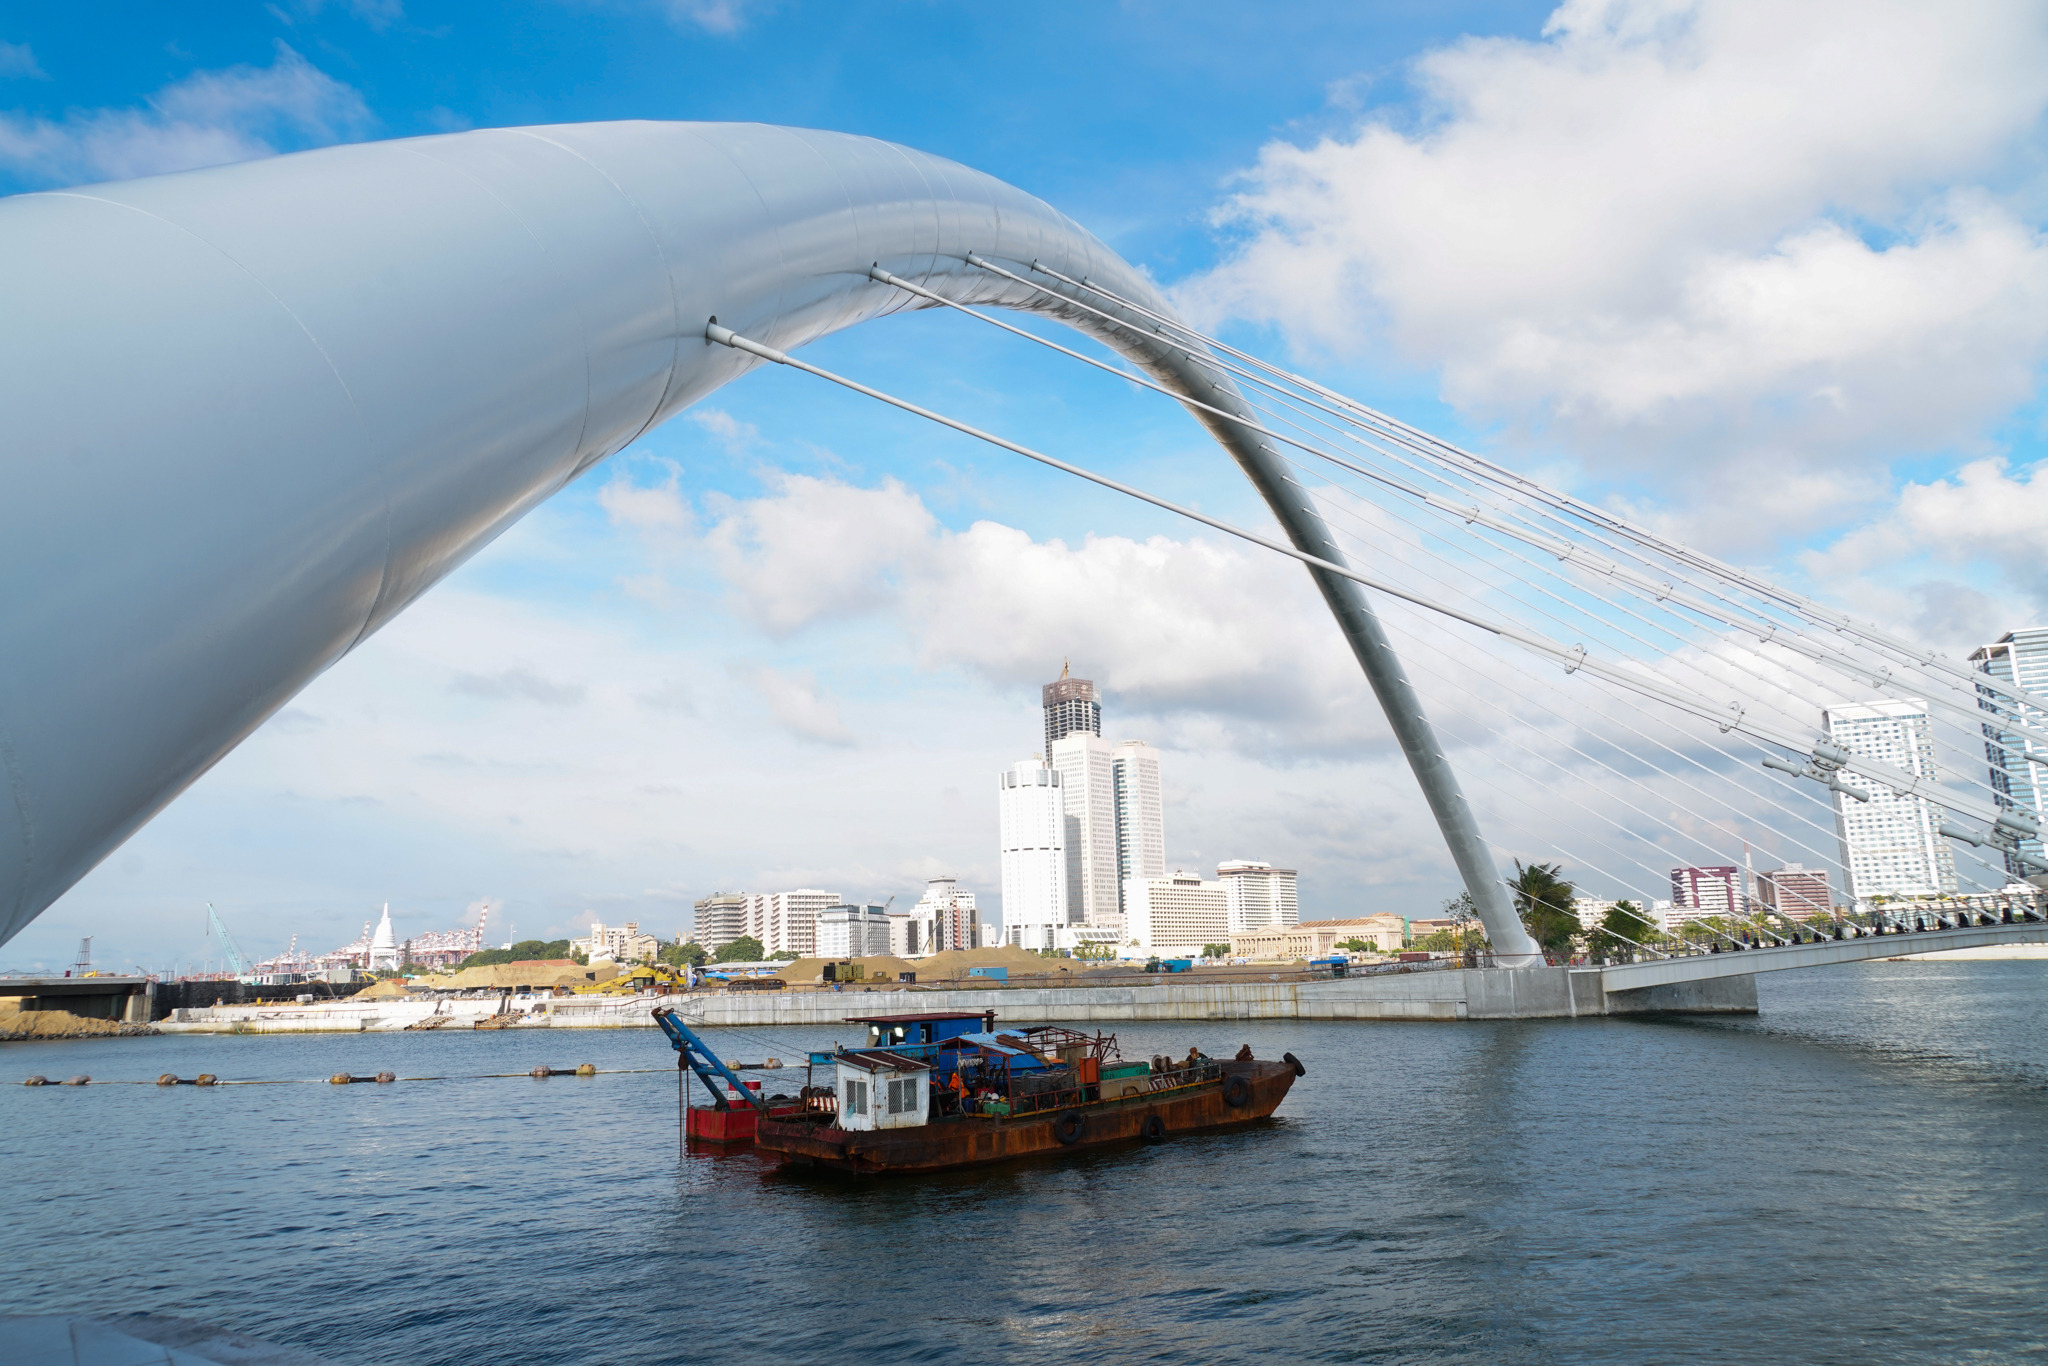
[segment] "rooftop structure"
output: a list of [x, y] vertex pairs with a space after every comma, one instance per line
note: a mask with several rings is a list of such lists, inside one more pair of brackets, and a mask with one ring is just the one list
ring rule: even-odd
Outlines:
[[1055, 742], [1072, 734], [1083, 733], [1101, 736], [1101, 713], [1099, 695], [1093, 680], [1071, 678], [1067, 665], [1063, 664], [1060, 679], [1042, 687], [1046, 750], [1048, 754]]

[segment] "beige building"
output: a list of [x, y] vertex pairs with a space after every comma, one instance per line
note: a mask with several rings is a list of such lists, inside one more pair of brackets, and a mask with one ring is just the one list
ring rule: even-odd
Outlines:
[[1304, 922], [1290, 926], [1273, 926], [1230, 935], [1233, 956], [1259, 959], [1288, 961], [1326, 957], [1336, 950], [1336, 944], [1357, 939], [1373, 944], [1379, 953], [1396, 953], [1406, 946], [1407, 922], [1403, 917], [1387, 913], [1364, 917]]
[[591, 961], [634, 962], [652, 961], [661, 947], [659, 939], [654, 935], [641, 933], [638, 922], [628, 922], [622, 926], [607, 926], [600, 922], [592, 922], [590, 937], [570, 941], [572, 950], [583, 952]]
[[1199, 875], [1177, 872], [1171, 877], [1131, 878], [1124, 885], [1126, 928], [1129, 940], [1146, 953], [1199, 953], [1205, 945], [1229, 942], [1227, 893], [1222, 882], [1203, 880]]

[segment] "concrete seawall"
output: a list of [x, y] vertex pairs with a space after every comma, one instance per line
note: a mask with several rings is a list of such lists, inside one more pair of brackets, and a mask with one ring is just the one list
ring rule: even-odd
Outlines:
[[[1626, 991], [1604, 991], [1600, 969], [1450, 969], [1325, 980], [1278, 982], [1182, 983], [1122, 987], [913, 991], [891, 990], [706, 993], [678, 998], [548, 1002], [517, 1016], [512, 1028], [652, 1027], [651, 1007], [666, 1003], [691, 1023], [709, 1026], [830, 1025], [854, 1015], [942, 1011], [995, 1012], [1001, 1021], [1083, 1023], [1275, 1019], [1307, 1019], [1409, 1022], [1593, 1017], [1637, 1013], [1756, 1013], [1755, 979], [1745, 976]], [[227, 1006], [179, 1011], [158, 1026], [168, 1032], [345, 1032], [402, 1030], [439, 1018], [445, 1028], [468, 1028], [497, 1015], [496, 1001], [382, 1002], [317, 1006]]]

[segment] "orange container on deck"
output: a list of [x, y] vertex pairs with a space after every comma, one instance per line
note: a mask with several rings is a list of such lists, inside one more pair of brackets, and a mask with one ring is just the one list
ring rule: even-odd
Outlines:
[[1078, 1060], [1077, 1075], [1078, 1084], [1085, 1086], [1100, 1084], [1100, 1057], [1090, 1055]]

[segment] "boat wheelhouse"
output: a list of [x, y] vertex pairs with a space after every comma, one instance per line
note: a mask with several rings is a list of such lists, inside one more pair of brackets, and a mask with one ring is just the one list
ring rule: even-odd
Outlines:
[[922, 1125], [927, 1121], [931, 1070], [930, 1064], [889, 1050], [873, 1049], [838, 1053], [834, 1059], [836, 1066], [835, 1098], [838, 1123], [850, 1130], [866, 1131]]

